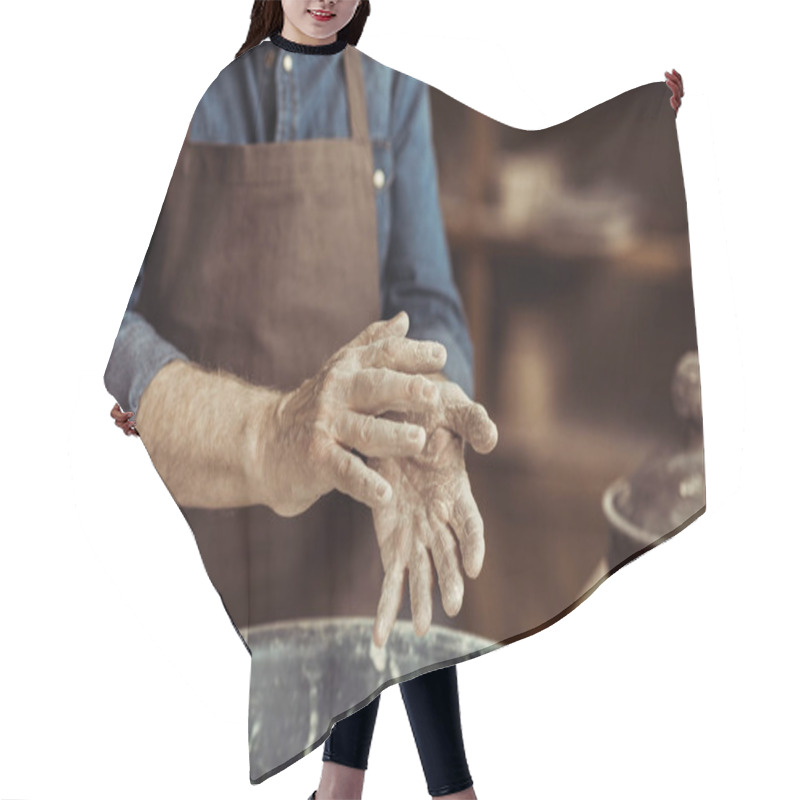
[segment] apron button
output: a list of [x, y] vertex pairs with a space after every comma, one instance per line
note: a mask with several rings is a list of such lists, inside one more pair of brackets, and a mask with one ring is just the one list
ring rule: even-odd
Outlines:
[[383, 187], [385, 183], [385, 174], [381, 168], [374, 170], [373, 180], [374, 186], [379, 189]]
[[292, 68], [292, 57], [288, 54], [283, 57], [283, 67], [285, 71], [290, 72]]

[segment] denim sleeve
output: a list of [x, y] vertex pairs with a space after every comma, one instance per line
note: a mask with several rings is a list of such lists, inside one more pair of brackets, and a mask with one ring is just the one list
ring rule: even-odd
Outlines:
[[155, 375], [165, 364], [174, 359], [188, 360], [187, 356], [160, 336], [145, 318], [133, 309], [140, 295], [144, 264], [142, 264], [118, 332], [104, 376], [104, 383], [107, 390], [117, 401], [123, 410], [137, 412], [141, 396]]
[[454, 280], [439, 201], [437, 169], [433, 142], [429, 90], [426, 83], [397, 72], [393, 89], [392, 108], [392, 142], [395, 168], [391, 194], [391, 231], [382, 291], [385, 319], [404, 309], [410, 316], [409, 338], [435, 340], [447, 348], [447, 359], [443, 372], [448, 379], [458, 384], [470, 398], [474, 398], [473, 351], [461, 298]]

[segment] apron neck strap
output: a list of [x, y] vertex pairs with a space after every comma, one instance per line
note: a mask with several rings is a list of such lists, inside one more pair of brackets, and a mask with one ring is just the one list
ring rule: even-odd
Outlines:
[[370, 137], [367, 112], [365, 87], [362, 68], [361, 53], [348, 43], [343, 52], [347, 90], [351, 137], [358, 142], [366, 143], [370, 142]]
[[[367, 112], [365, 86], [360, 52], [348, 43], [343, 52], [346, 85], [348, 97], [348, 106], [351, 138], [362, 143], [370, 143], [370, 137]], [[191, 129], [191, 120], [184, 138], [184, 145], [188, 142]]]

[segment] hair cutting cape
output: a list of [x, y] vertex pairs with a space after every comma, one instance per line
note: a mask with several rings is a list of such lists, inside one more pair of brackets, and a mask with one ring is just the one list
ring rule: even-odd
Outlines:
[[[463, 604], [453, 617], [445, 613], [431, 555], [433, 620], [425, 636], [415, 634], [406, 574], [402, 605], [384, 648], [377, 648], [371, 639], [384, 573], [369, 508], [324, 496], [303, 515], [317, 527], [297, 529], [266, 507], [218, 511], [181, 508], [201, 548], [204, 566], [234, 625], [230, 647], [246, 646], [252, 658], [249, 719], [251, 782], [259, 783], [323, 744], [335, 722], [364, 707], [388, 686], [486, 653], [540, 631], [569, 613], [620, 567], [679, 532], [706, 510], [699, 374], [686, 206], [674, 111], [665, 82], [653, 82], [627, 92], [551, 128], [527, 132], [496, 121], [430, 87], [429, 95], [440, 207], [454, 283], [458, 288], [474, 354], [474, 396], [498, 426], [496, 449], [482, 456], [467, 446], [465, 458], [472, 493], [484, 523], [485, 557], [477, 578], [464, 577]], [[231, 161], [236, 176], [220, 174], [220, 161], [199, 166], [207, 151], [188, 153], [185, 143], [169, 191], [190, 163], [194, 180], [164, 204], [148, 256], [143, 295], [150, 280], [150, 303], [140, 307], [158, 331], [197, 362], [235, 372], [250, 382], [278, 385], [252, 365], [265, 358], [247, 349], [269, 346], [257, 337], [238, 335], [235, 297], [248, 295], [231, 272], [214, 290], [215, 303], [193, 309], [195, 276], [181, 276], [216, 239], [198, 213], [215, 215], [215, 203], [236, 203], [226, 187], [248, 183], [248, 162]], [[294, 339], [302, 344], [312, 320], [359, 313], [355, 304], [312, 288]], [[276, 318], [285, 281], [269, 283], [280, 252], [264, 240], [263, 275], [251, 289]], [[305, 363], [299, 350], [294, 387], [322, 367], [321, 352]], [[329, 356], [363, 328], [360, 323], [350, 336], [326, 343]], [[159, 282], [157, 256], [174, 271]], [[185, 238], [185, 224], [201, 226], [203, 234]], [[249, 221], [255, 236], [265, 237], [257, 219]], [[336, 203], [348, 201], [346, 180]], [[193, 248], [180, 267], [182, 246]], [[163, 313], [177, 308], [168, 325]], [[330, 270], [338, 269], [330, 246]], [[293, 322], [283, 319], [283, 337]]]

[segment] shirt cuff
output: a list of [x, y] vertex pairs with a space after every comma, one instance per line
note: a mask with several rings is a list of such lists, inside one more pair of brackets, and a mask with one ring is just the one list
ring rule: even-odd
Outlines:
[[117, 400], [123, 410], [131, 410], [135, 416], [142, 395], [153, 378], [164, 365], [175, 359], [189, 360], [187, 356], [171, 344], [162, 338], [143, 316], [135, 312], [126, 312], [123, 322], [114, 344], [104, 376], [106, 390]]

